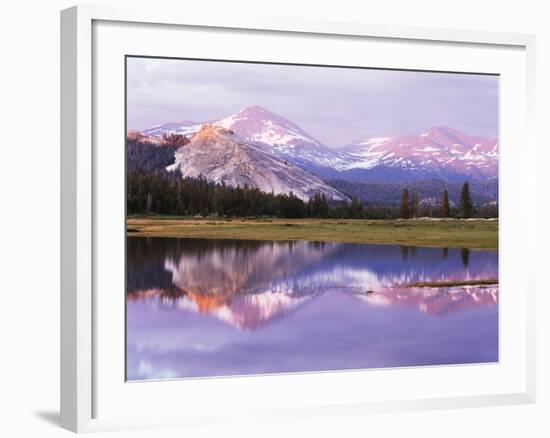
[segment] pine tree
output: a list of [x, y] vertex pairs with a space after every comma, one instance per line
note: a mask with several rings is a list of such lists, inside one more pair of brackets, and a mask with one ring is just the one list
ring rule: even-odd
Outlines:
[[442, 197], [442, 209], [441, 214], [443, 218], [445, 218], [449, 217], [450, 213], [449, 199], [448, 192], [447, 190], [444, 190]]
[[410, 213], [412, 218], [417, 218], [419, 209], [419, 197], [417, 192], [413, 190], [411, 205], [411, 209]]
[[363, 217], [363, 212], [364, 208], [362, 203], [360, 202], [358, 198], [354, 197], [353, 196], [351, 203], [349, 207], [350, 216], [355, 219], [358, 219]]
[[324, 193], [321, 194], [320, 213], [320, 217], [324, 218], [328, 217], [328, 216], [330, 209], [327, 199]]
[[400, 215], [401, 219], [407, 219], [410, 217], [409, 200], [409, 194], [407, 189], [403, 189], [401, 196]]
[[171, 133], [169, 134], [164, 134], [163, 136], [163, 140], [166, 144], [175, 146], [179, 148], [179, 147], [184, 146], [190, 142], [190, 140], [186, 137], [180, 134]]
[[462, 189], [461, 193], [460, 204], [461, 213], [463, 218], [470, 218], [472, 215], [473, 207], [471, 199], [469, 187], [469, 183], [465, 182]]
[[319, 192], [317, 192], [308, 202], [307, 210], [309, 211], [311, 217], [323, 218], [327, 217], [330, 210], [327, 200], [325, 195]]

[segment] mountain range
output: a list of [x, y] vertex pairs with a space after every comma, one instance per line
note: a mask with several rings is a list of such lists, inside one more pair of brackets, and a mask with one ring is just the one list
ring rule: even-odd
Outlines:
[[[463, 182], [446, 182], [440, 179], [430, 179], [402, 182], [391, 182], [387, 183], [350, 181], [341, 179], [328, 179], [327, 183], [349, 197], [358, 199], [365, 204], [384, 205], [400, 205], [402, 190], [407, 189], [409, 193], [417, 192], [422, 204], [434, 206], [440, 203], [443, 191], [447, 190], [451, 207], [459, 205]], [[475, 204], [488, 206], [493, 205], [498, 198], [498, 179], [490, 179], [470, 182], [470, 193]]]
[[340, 147], [329, 147], [308, 133], [295, 123], [260, 106], [249, 106], [225, 118], [203, 122], [184, 121], [167, 123], [133, 134], [158, 145], [164, 135], [175, 134], [190, 136], [196, 133], [206, 124], [223, 128], [260, 149], [322, 178], [332, 178], [364, 182], [397, 182], [421, 180], [435, 178], [449, 182], [457, 182], [466, 180], [481, 181], [498, 178], [498, 139], [469, 135], [451, 127], [443, 126], [433, 127], [420, 134], [391, 137], [366, 137]]

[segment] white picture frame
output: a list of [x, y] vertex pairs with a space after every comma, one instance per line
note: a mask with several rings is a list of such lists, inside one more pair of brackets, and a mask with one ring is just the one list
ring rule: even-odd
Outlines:
[[[277, 399], [272, 404], [252, 409], [243, 403], [241, 412], [226, 412], [221, 408], [209, 413], [198, 411], [192, 415], [176, 410], [168, 412], [161, 407], [145, 416], [132, 415], [122, 410], [104, 415], [97, 415], [103, 409], [96, 393], [103, 375], [97, 376], [101, 366], [96, 356], [102, 339], [98, 326], [97, 284], [101, 284], [97, 269], [99, 213], [97, 207], [101, 191], [96, 190], [97, 177], [103, 162], [94, 153], [98, 104], [95, 87], [98, 73], [94, 60], [101, 45], [101, 39], [93, 29], [97, 23], [131, 24], [135, 26], [152, 26], [156, 29], [183, 27], [200, 29], [203, 33], [212, 30], [237, 29], [243, 32], [274, 32], [281, 36], [306, 37], [310, 35], [378, 39], [413, 45], [430, 43], [472, 47], [481, 46], [491, 49], [520, 53], [524, 63], [519, 67], [526, 83], [517, 84], [517, 99], [522, 101], [525, 119], [517, 123], [524, 134], [521, 149], [525, 157], [517, 165], [517, 177], [521, 182], [516, 195], [529, 199], [536, 196], [535, 174], [536, 150], [533, 131], [535, 38], [531, 35], [378, 25], [362, 23], [319, 22], [304, 20], [248, 17], [244, 15], [230, 21], [214, 14], [200, 15], [187, 8], [181, 11], [131, 10], [106, 7], [79, 6], [61, 11], [61, 323], [61, 426], [76, 432], [198, 424], [249, 418], [292, 418], [319, 415], [362, 414], [372, 412], [531, 403], [535, 401], [535, 280], [527, 259], [517, 273], [505, 273], [509, 281], [515, 281], [521, 290], [521, 300], [515, 311], [523, 323], [519, 325], [518, 345], [524, 346], [515, 388], [482, 393], [446, 394], [420, 398], [410, 395], [394, 395], [389, 399], [361, 399], [343, 391], [334, 402], [330, 402], [330, 392], [313, 403], [304, 399], [299, 407]], [[510, 240], [509, 248], [517, 244], [532, 249], [536, 239], [535, 217], [528, 218], [527, 235], [515, 240], [513, 234], [514, 219], [505, 217], [500, 236]], [[349, 385], [361, 378], [362, 374], [347, 372], [344, 378]], [[243, 379], [223, 382], [237, 391]], [[140, 393], [139, 384], [132, 383], [132, 397]], [[502, 178], [511, 177], [511, 168], [502, 169]], [[211, 390], [216, 392], [216, 379], [208, 379]], [[268, 378], [254, 377], [256, 386]], [[277, 385], [289, 385], [290, 380], [278, 380]], [[164, 389], [177, 382], [164, 382]], [[424, 379], [430, 370], [424, 368], [422, 374]], [[147, 396], [158, 394], [154, 389]], [[308, 385], [318, 384], [312, 379]], [[478, 372], [472, 367], [470, 373]]]

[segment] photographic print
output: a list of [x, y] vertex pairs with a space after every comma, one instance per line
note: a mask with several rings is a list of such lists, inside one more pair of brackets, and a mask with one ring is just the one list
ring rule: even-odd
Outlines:
[[126, 69], [126, 377], [129, 381], [485, 363], [499, 361], [498, 293], [498, 187], [499, 75], [326, 66], [127, 56]]

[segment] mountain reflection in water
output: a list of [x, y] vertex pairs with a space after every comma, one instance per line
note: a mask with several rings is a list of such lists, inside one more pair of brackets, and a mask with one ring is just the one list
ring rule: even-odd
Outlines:
[[[312, 242], [275, 242], [192, 239], [140, 238], [128, 237], [127, 334], [127, 371], [129, 380], [141, 379], [278, 372], [497, 361], [498, 339], [498, 286], [406, 287], [408, 283], [498, 278], [498, 252], [491, 251]], [[322, 348], [306, 353], [312, 345], [312, 334], [324, 337]], [[461, 343], [449, 352], [449, 344], [441, 345], [444, 332], [451, 337], [444, 341]], [[375, 334], [389, 339], [387, 344], [380, 344]], [[265, 360], [282, 349], [274, 363]], [[348, 345], [350, 351], [337, 353], [342, 345]]]

